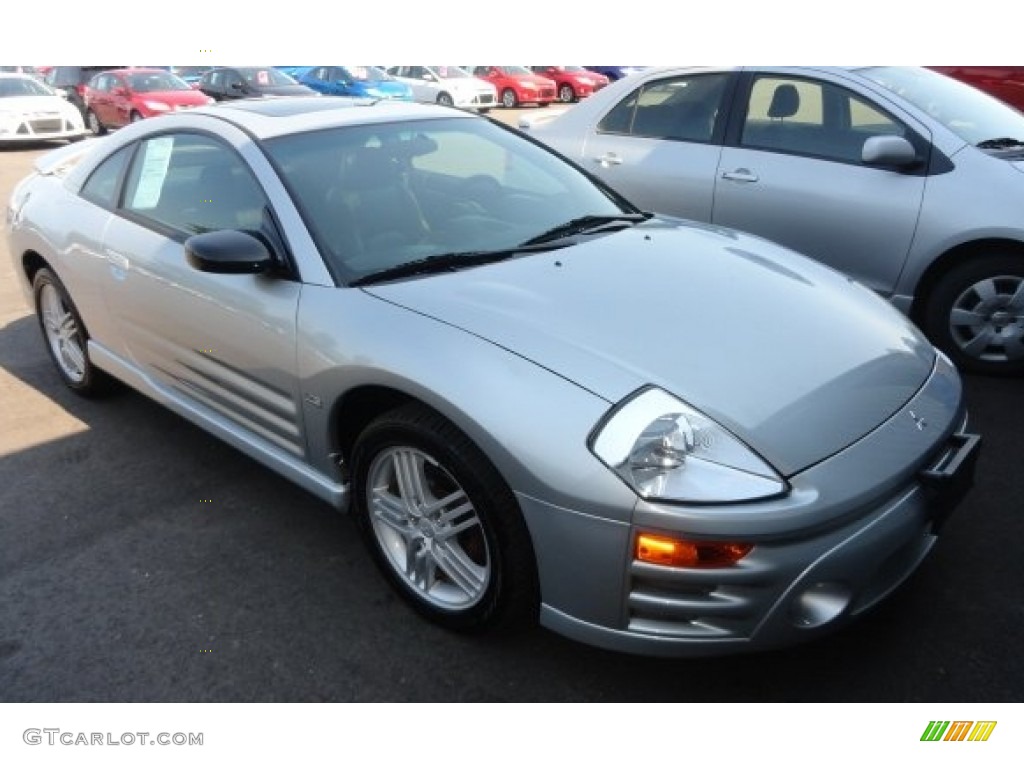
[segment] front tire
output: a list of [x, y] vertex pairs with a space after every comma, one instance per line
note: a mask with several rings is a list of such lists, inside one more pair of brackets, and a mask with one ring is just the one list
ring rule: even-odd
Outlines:
[[526, 527], [514, 496], [491, 463], [463, 433], [439, 414], [413, 403], [377, 417], [360, 435], [353, 453], [353, 498], [358, 524], [379, 567], [398, 592], [420, 613], [443, 627], [460, 631], [478, 631], [498, 626], [519, 626], [536, 621], [538, 603], [534, 555]]
[[929, 338], [949, 355], [956, 365], [963, 370], [992, 374], [1024, 374], [1024, 256], [1007, 251], [970, 259], [952, 269], [940, 278], [927, 299], [924, 309], [922, 326]]
[[88, 352], [88, 334], [75, 306], [63, 285], [54, 273], [46, 268], [40, 268], [33, 280], [36, 313], [49, 355], [65, 385], [78, 394], [89, 397], [105, 394], [111, 389], [112, 381], [109, 376], [95, 367], [90, 360]]
[[452, 96], [446, 92], [440, 92], [436, 98], [436, 102], [438, 105], [452, 107], [450, 106], [454, 106], [454, 101]]
[[89, 109], [86, 113], [86, 123], [90, 131], [97, 136], [101, 136], [105, 134], [106, 130], [93, 110]]
[[130, 114], [130, 122], [133, 123], [140, 121], [144, 118], [140, 113], [136, 111], [132, 111]]
[[506, 88], [501, 95], [501, 99], [502, 103], [505, 108], [515, 108], [518, 104], [518, 99], [514, 90], [510, 88]]
[[574, 89], [570, 84], [566, 83], [559, 88], [559, 100], [564, 103], [573, 103], [576, 99], [576, 95]]

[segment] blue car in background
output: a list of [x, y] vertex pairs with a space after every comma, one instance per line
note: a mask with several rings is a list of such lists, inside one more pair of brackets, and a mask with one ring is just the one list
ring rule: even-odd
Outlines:
[[410, 86], [397, 80], [380, 68], [371, 66], [318, 66], [310, 68], [297, 78], [299, 82], [323, 94], [380, 99], [413, 100], [413, 94]]

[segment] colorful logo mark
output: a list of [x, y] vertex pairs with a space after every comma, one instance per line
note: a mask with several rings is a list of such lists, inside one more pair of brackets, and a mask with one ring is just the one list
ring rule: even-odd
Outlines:
[[925, 741], [987, 741], [998, 721], [930, 721], [920, 740]]

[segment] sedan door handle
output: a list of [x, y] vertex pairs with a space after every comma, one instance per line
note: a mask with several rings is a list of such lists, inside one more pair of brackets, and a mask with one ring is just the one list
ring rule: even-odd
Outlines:
[[595, 162], [600, 164], [605, 167], [613, 165], [620, 165], [623, 161], [619, 156], [612, 152], [608, 152], [602, 156], [593, 158]]
[[745, 182], [756, 182], [760, 179], [758, 176], [746, 168], [739, 168], [730, 172], [724, 172], [721, 177], [726, 180]]

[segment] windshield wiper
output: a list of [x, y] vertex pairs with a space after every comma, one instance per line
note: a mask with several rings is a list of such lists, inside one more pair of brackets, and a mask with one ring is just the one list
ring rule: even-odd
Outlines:
[[547, 245], [536, 244], [536, 246], [522, 245], [506, 249], [442, 253], [411, 261], [371, 273], [350, 282], [349, 286], [354, 287], [372, 284], [417, 275], [453, 271], [468, 267], [473, 267], [501, 261], [523, 253], [548, 251], [564, 247], [569, 244]]
[[976, 146], [982, 149], [1004, 149], [1014, 147], [1024, 146], [1024, 141], [1013, 138], [1005, 137], [990, 139], [979, 142]]
[[603, 230], [612, 224], [626, 226], [645, 221], [654, 214], [638, 212], [636, 213], [623, 213], [611, 215], [588, 215], [579, 217], [554, 227], [526, 241], [521, 245], [528, 246], [544, 243], [579, 234], [595, 233]]

